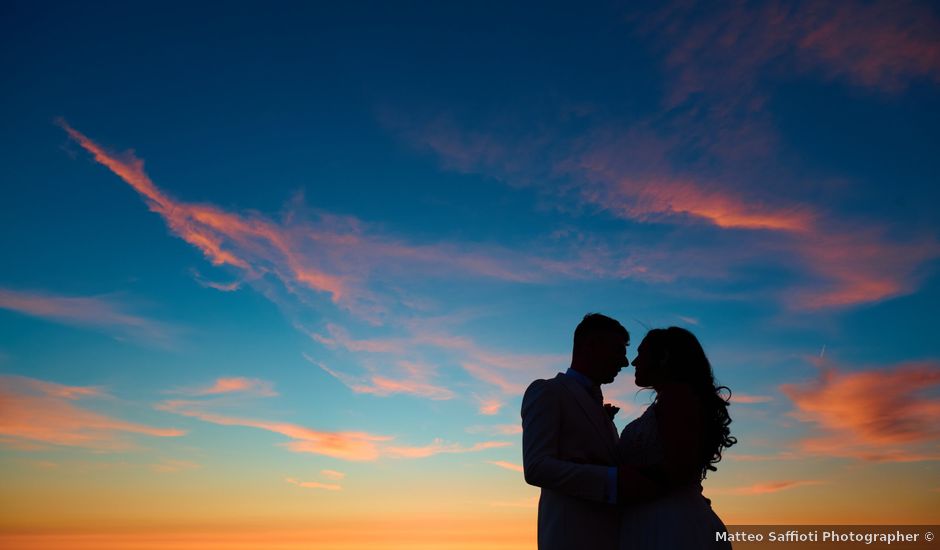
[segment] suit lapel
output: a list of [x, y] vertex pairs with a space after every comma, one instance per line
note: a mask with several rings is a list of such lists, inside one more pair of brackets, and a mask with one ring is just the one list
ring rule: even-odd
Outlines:
[[562, 385], [572, 396], [578, 404], [590, 422], [598, 432], [601, 439], [606, 442], [612, 457], [616, 457], [616, 430], [609, 418], [607, 418], [603, 409], [596, 404], [591, 398], [585, 388], [579, 386], [578, 382], [563, 373], [559, 373], [557, 377]]

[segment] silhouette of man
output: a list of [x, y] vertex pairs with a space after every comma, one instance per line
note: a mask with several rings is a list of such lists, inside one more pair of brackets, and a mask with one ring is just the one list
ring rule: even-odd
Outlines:
[[528, 388], [522, 401], [523, 449], [524, 476], [527, 483], [541, 488], [538, 517], [538, 550], [614, 549], [618, 547], [620, 511], [617, 507], [617, 484], [616, 451], [618, 435], [610, 414], [605, 411], [600, 385], [612, 382], [622, 367], [627, 366], [626, 347], [629, 343], [629, 333], [617, 320], [594, 312], [585, 316], [575, 330], [571, 367], [551, 380], [535, 380]]

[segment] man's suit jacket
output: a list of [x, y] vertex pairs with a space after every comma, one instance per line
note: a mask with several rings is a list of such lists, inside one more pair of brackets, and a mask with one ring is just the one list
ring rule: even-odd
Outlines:
[[616, 465], [617, 430], [603, 409], [576, 380], [560, 372], [554, 379], [534, 381], [526, 391], [522, 404], [524, 476], [528, 484], [541, 487], [538, 517], [538, 549], [543, 550], [570, 550], [574, 549], [613, 550], [618, 547], [620, 512], [617, 506], [608, 503], [607, 494], [609, 467]]

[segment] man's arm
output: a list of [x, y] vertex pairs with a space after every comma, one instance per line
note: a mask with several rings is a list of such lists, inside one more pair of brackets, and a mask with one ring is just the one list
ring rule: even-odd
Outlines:
[[537, 380], [530, 385], [525, 394], [522, 405], [523, 443], [523, 462], [525, 481], [531, 485], [554, 490], [567, 495], [602, 502], [610, 502], [608, 483], [609, 466], [577, 463], [559, 458], [561, 415], [561, 405], [557, 387], [545, 380]]

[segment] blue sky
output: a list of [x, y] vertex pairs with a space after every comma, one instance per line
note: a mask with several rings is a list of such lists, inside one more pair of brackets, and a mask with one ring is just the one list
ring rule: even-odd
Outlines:
[[[364, 486], [392, 477], [414, 482], [415, 495], [430, 495], [458, 469], [479, 494], [464, 502], [437, 495], [447, 511], [469, 506], [530, 524], [533, 490], [521, 480], [517, 406], [526, 383], [566, 368], [572, 330], [585, 313], [598, 310], [620, 319], [632, 334], [631, 356], [647, 328], [680, 324], [700, 336], [720, 380], [734, 391], [732, 431], [741, 439], [709, 480], [720, 515], [742, 522], [867, 520], [857, 479], [883, 476], [889, 503], [921, 486], [889, 519], [936, 523], [940, 354], [931, 327], [940, 302], [937, 202], [940, 55], [937, 8], [927, 3], [549, 4], [262, 4], [104, 3], [87, 5], [13, 2], [2, 7], [3, 119], [0, 305], [0, 363], [7, 409], [47, 427], [28, 431], [11, 419], [1, 432], [3, 464], [23, 473], [9, 498], [39, 497], [51, 474], [74, 496], [109, 485], [110, 473], [78, 479], [95, 462], [139, 465], [120, 472], [142, 483], [161, 473], [179, 497], [194, 483], [252, 482], [226, 499], [219, 514], [234, 522], [274, 498], [295, 514], [336, 509], [347, 517], [382, 513], [360, 503]], [[605, 394], [623, 407], [620, 427], [650, 401], [626, 369]], [[109, 525], [126, 519], [117, 491], [91, 507]], [[385, 485], [387, 504], [419, 512], [425, 505]], [[310, 502], [287, 497], [322, 470], [345, 473], [307, 484]], [[9, 525], [27, 525], [41, 513], [28, 505]], [[46, 517], [51, 525], [85, 517], [62, 509]], [[166, 522], [178, 521], [171, 499], [155, 506]]]

